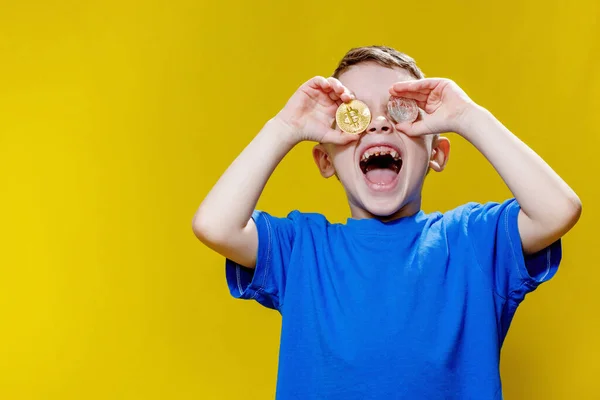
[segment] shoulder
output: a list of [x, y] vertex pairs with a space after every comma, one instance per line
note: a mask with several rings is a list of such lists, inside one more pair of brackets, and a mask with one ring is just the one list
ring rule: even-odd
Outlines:
[[441, 219], [445, 225], [461, 227], [465, 229], [479, 225], [497, 225], [503, 215], [508, 219], [512, 215], [516, 216], [520, 207], [514, 198], [501, 202], [494, 202], [492, 201], [483, 203], [475, 202], [469, 202], [447, 211], [443, 213]]
[[296, 221], [300, 223], [312, 224], [323, 225], [328, 225], [330, 224], [326, 217], [320, 213], [304, 212], [297, 210], [293, 210], [286, 216], [290, 219]]
[[469, 202], [446, 211], [441, 214], [441, 221], [447, 224], [461, 224], [466, 222], [473, 211], [482, 208], [483, 204], [475, 202]]
[[284, 226], [290, 229], [298, 230], [313, 229], [325, 229], [331, 224], [324, 215], [317, 213], [302, 212], [298, 210], [294, 210], [288, 213], [286, 217], [277, 217], [265, 211], [257, 210], [253, 213], [253, 218], [255, 222], [264, 223], [275, 227]]

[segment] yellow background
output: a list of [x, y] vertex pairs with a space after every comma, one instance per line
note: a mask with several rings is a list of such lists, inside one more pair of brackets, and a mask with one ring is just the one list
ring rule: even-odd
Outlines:
[[[191, 219], [198, 205], [226, 167], [302, 82], [316, 74], [327, 75], [350, 46], [388, 44], [415, 57], [427, 76], [451, 77], [547, 160], [579, 194], [585, 207], [581, 222], [564, 239], [564, 260], [557, 276], [528, 297], [517, 313], [503, 350], [501, 370], [507, 399], [600, 399], [600, 327], [598, 287], [600, 271], [597, 260], [600, 191], [597, 175], [600, 116], [600, 6], [598, 1], [436, 1], [249, 2], [173, 0], [169, 1], [0, 1], [0, 212], [0, 399], [269, 399], [275, 391], [280, 316], [253, 303], [231, 299], [225, 284], [223, 259], [203, 246], [192, 234]], [[339, 183], [321, 179], [310, 157], [311, 144], [302, 144], [292, 151], [272, 177], [258, 206], [280, 216], [293, 209], [324, 212], [332, 221], [343, 221], [349, 213]], [[503, 200], [510, 194], [490, 165], [466, 142], [452, 134], [453, 151], [447, 172], [429, 175], [424, 194], [424, 210], [446, 210], [467, 201]]]

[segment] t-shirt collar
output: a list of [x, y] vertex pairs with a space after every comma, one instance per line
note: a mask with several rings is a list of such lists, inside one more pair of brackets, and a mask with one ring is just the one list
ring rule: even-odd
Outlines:
[[346, 227], [362, 232], [370, 232], [383, 233], [396, 229], [389, 229], [392, 228], [396, 228], [405, 227], [412, 224], [419, 223], [427, 219], [427, 216], [423, 210], [419, 210], [418, 212], [410, 216], [402, 217], [386, 222], [380, 220], [375, 218], [368, 218], [360, 219], [348, 218], [346, 222]]

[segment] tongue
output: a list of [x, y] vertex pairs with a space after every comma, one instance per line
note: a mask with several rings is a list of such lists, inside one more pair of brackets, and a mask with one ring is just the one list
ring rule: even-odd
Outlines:
[[390, 169], [384, 168], [376, 168], [371, 170], [366, 173], [366, 178], [372, 183], [382, 185], [386, 185], [391, 183], [396, 177], [398, 174]]

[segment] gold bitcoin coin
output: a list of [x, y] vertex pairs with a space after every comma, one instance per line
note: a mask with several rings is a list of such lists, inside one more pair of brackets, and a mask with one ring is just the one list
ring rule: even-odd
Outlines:
[[349, 102], [341, 104], [338, 108], [336, 114], [336, 122], [342, 131], [352, 134], [359, 134], [366, 130], [371, 121], [371, 112], [366, 104], [358, 100], [355, 99]]

